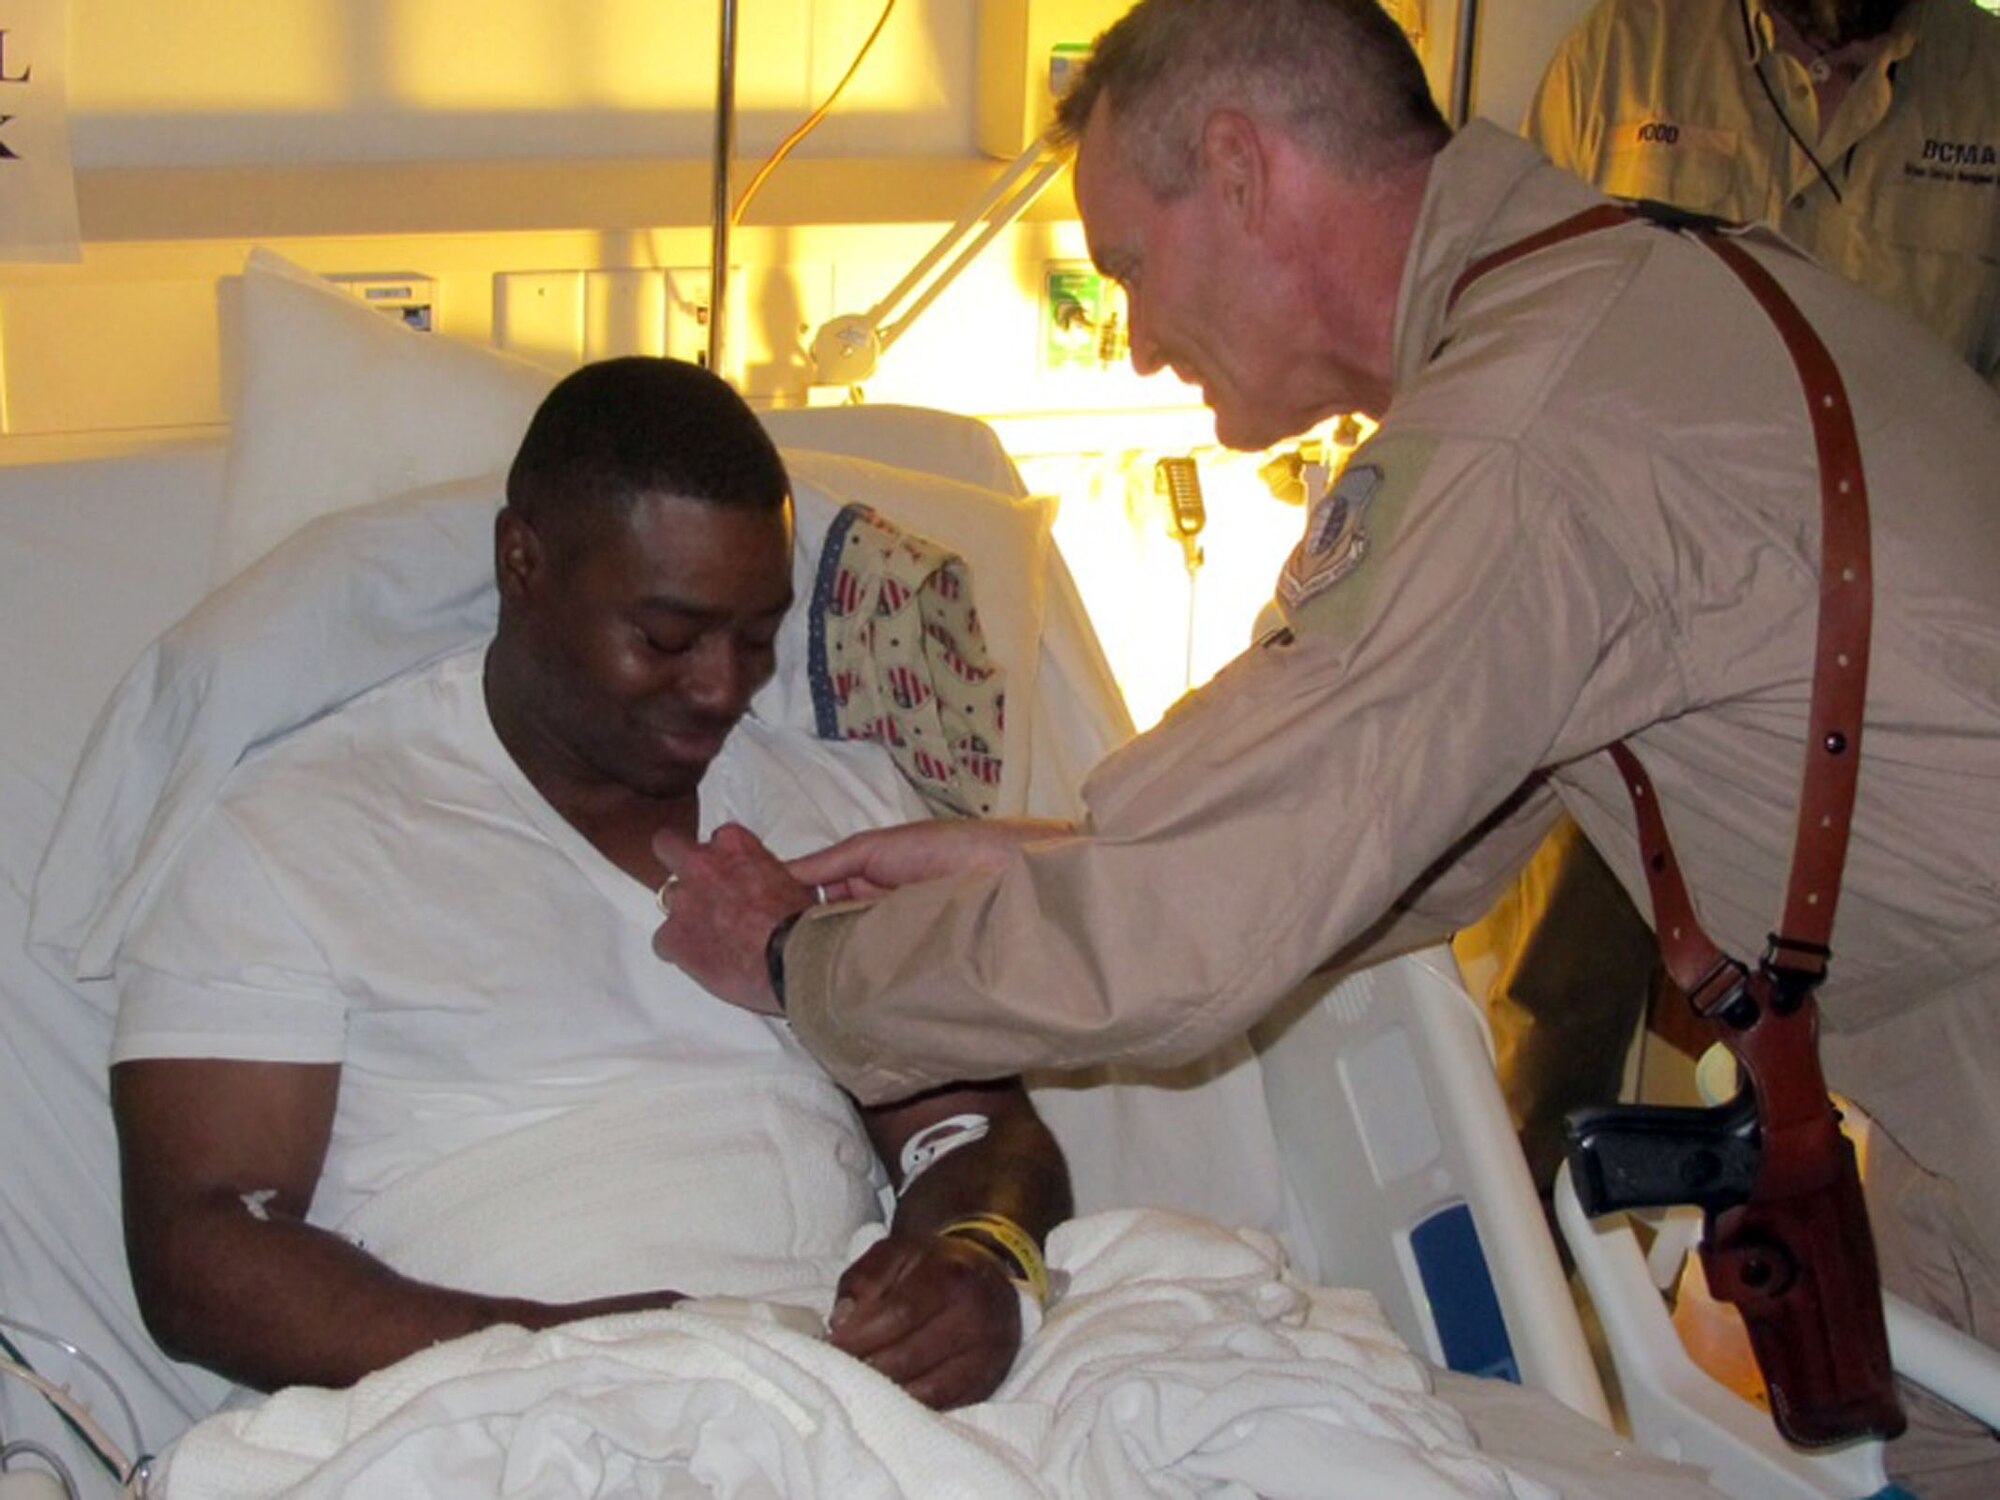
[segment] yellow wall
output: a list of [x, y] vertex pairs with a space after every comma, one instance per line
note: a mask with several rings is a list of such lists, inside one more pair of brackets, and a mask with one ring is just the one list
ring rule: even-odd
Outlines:
[[[706, 151], [715, 85], [718, 4], [711, 0], [114, 0], [70, 0], [72, 119], [80, 167], [381, 160], [482, 160], [698, 155]], [[814, 151], [837, 155], [951, 155], [971, 151], [974, 0], [899, 0], [896, 15]], [[764, 150], [835, 83], [881, 11], [881, 0], [740, 0], [737, 90], [745, 150]]]
[[[0, 267], [0, 464], [219, 437], [226, 419], [227, 308], [244, 255], [262, 243], [320, 273], [410, 271], [432, 278], [441, 333], [486, 343], [513, 287], [574, 288], [593, 272], [706, 274], [717, 4], [703, 0], [70, 0], [70, 115], [85, 247], [80, 265]], [[1064, 495], [1059, 531], [1142, 722], [1239, 647], [1299, 518], [1260, 493], [1253, 460], [1222, 460], [1194, 394], [1169, 379], [1139, 382], [1124, 365], [1048, 368], [1046, 277], [1086, 258], [1064, 181], [1018, 226], [1006, 232], [889, 354], [867, 395], [988, 416], [1037, 488]], [[835, 113], [774, 178], [733, 240], [732, 376], [755, 402], [780, 406], [837, 393], [810, 390], [805, 345], [826, 317], [870, 308], [1001, 169], [979, 150], [979, 0], [901, 0], [881, 44]], [[740, 0], [737, 183], [837, 81], [881, 11], [880, 0]], [[1215, 486], [1206, 560], [1194, 591], [1149, 476], [1155, 457], [1200, 449]], [[1044, 35], [1093, 34], [1118, 0], [1003, 0]], [[623, 330], [632, 347], [658, 347], [658, 326]], [[1405, 0], [1434, 24], [1441, 0]], [[1431, 39], [1432, 77], [1450, 54]]]
[[[718, 4], [711, 0], [406, 0], [70, 0], [70, 111], [85, 249], [81, 265], [0, 268], [0, 462], [41, 456], [72, 433], [160, 434], [224, 421], [219, 306], [249, 246], [266, 243], [320, 272], [418, 271], [435, 279], [439, 328], [476, 342], [492, 338], [509, 277], [707, 266]], [[756, 400], [783, 405], [808, 398], [803, 345], [825, 317], [870, 306], [999, 170], [975, 148], [977, 8], [972, 0], [903, 0], [833, 115], [770, 181], [732, 245], [740, 341], [732, 371]], [[982, 412], [1035, 402], [1034, 311], [1043, 260], [1082, 257], [1062, 185], [928, 316], [880, 382], [886, 400], [908, 392]], [[881, 0], [740, 0], [736, 185], [842, 75], [882, 12]], [[938, 320], [959, 321], [946, 378], [908, 376]]]
[[[0, 463], [40, 455], [60, 433], [159, 433], [224, 421], [217, 302], [250, 245], [269, 244], [320, 272], [417, 271], [436, 279], [439, 327], [461, 338], [491, 339], [509, 275], [703, 267], [707, 264], [718, 0], [69, 0], [71, 121], [85, 249], [81, 265], [0, 267]], [[781, 405], [807, 400], [803, 343], [826, 316], [868, 307], [999, 170], [977, 147], [981, 65], [1007, 89], [1037, 86], [982, 38], [1003, 17], [1040, 40], [1091, 35], [1119, 12], [1122, 0], [900, 0], [879, 44], [834, 113], [770, 181], [731, 248], [745, 314], [733, 373], [755, 400]], [[1101, 372], [1044, 379], [1037, 316], [1048, 262], [1083, 259], [1066, 184], [1058, 184], [918, 326], [875, 383], [876, 399], [920, 398], [987, 415], [1043, 408], [1184, 405], [1187, 396]], [[833, 87], [882, 13], [881, 0], [739, 0], [737, 183]], [[1441, 0], [1398, 0], [1415, 15], [1435, 14]]]

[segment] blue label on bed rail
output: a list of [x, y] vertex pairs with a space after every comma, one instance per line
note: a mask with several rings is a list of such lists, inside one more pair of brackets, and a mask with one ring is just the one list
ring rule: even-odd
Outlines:
[[1505, 1379], [1518, 1384], [1522, 1381], [1470, 1206], [1460, 1203], [1434, 1214], [1411, 1232], [1410, 1240], [1448, 1368], [1467, 1375]]

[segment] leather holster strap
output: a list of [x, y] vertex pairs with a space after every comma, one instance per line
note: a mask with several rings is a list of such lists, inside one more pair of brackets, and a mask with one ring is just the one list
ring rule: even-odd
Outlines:
[[[1748, 1077], [1756, 1109], [1757, 1161], [1749, 1193], [1734, 1206], [1711, 1207], [1701, 1257], [1712, 1289], [1742, 1313], [1782, 1434], [1815, 1446], [1863, 1435], [1891, 1437], [1904, 1430], [1882, 1314], [1880, 1280], [1853, 1150], [1841, 1135], [1819, 1063], [1815, 988], [1825, 973], [1857, 782], [1872, 606], [1868, 509], [1859, 446], [1842, 380], [1824, 345], [1772, 276], [1736, 242], [1710, 225], [1674, 224], [1676, 232], [1690, 232], [1738, 277], [1775, 326], [1795, 365], [1814, 434], [1822, 504], [1821, 591], [1800, 811], [1784, 911], [1762, 962], [1751, 969], [1727, 956], [1702, 929], [1673, 850], [1657, 795], [1637, 755], [1623, 742], [1610, 748], [1633, 801], [1662, 958], [1699, 1013], [1721, 1019], [1723, 1038]], [[1483, 274], [1549, 245], [1643, 217], [1618, 205], [1599, 205], [1472, 265], [1453, 286], [1453, 300]], [[1697, 1155], [1682, 1159], [1682, 1170], [1701, 1166]]]
[[[1817, 640], [1799, 818], [1785, 906], [1773, 946], [1776, 960], [1815, 979], [1823, 975], [1847, 848], [1860, 759], [1872, 610], [1872, 577], [1867, 497], [1859, 444], [1843, 382], [1824, 344], [1773, 277], [1729, 235], [1701, 230], [1694, 236], [1739, 278], [1776, 327], [1797, 369], [1815, 439], [1821, 497], [1821, 581]], [[1661, 948], [1669, 973], [1698, 1005], [1719, 999], [1731, 963], [1699, 925], [1649, 779], [1635, 754], [1621, 743], [1611, 749], [1633, 800]], [[1633, 208], [1609, 202], [1593, 207], [1475, 261], [1453, 284], [1448, 308], [1479, 278], [1539, 250], [1593, 232], [1648, 220]]]
[[1592, 232], [1643, 221], [1635, 211], [1619, 203], [1609, 202], [1591, 208], [1492, 252], [1470, 264], [1453, 283], [1446, 300], [1447, 310], [1451, 309], [1471, 285], [1493, 271], [1542, 250]]
[[[1867, 492], [1858, 438], [1843, 381], [1825, 345], [1771, 275], [1736, 242], [1709, 233], [1700, 241], [1736, 273], [1778, 329], [1796, 365], [1813, 427], [1821, 491], [1821, 577], [1816, 652], [1799, 820], [1780, 939], [1819, 949], [1815, 973], [1823, 975], [1844, 866], [1859, 770], [1872, 618], [1872, 567]], [[1786, 967], [1804, 968], [1808, 953], [1795, 950], [1779, 955]]]

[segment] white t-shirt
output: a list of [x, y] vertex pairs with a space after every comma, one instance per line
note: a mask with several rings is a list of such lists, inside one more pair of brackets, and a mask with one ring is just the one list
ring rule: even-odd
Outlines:
[[[343, 1065], [336, 1124], [310, 1220], [335, 1227], [405, 1174], [512, 1131], [569, 1114], [633, 1083], [825, 1076], [784, 1025], [719, 1003], [654, 955], [655, 894], [605, 859], [536, 792], [499, 742], [483, 705], [481, 647], [393, 681], [251, 758], [236, 771], [135, 926], [121, 957], [114, 1061], [198, 1057]], [[736, 820], [786, 856], [861, 829], [925, 815], [922, 805], [875, 746], [826, 743], [745, 719], [701, 785], [701, 833]]]

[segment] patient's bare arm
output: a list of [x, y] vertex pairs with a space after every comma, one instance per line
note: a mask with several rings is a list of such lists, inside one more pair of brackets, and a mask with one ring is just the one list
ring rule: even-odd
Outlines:
[[1002, 1263], [970, 1240], [937, 1236], [953, 1220], [983, 1213], [1004, 1215], [1040, 1241], [1071, 1212], [1070, 1184], [1060, 1150], [1017, 1082], [998, 1084], [954, 1087], [863, 1112], [877, 1151], [899, 1186], [901, 1149], [920, 1129], [958, 1114], [984, 1114], [990, 1123], [984, 1138], [942, 1157], [910, 1185], [899, 1204], [890, 1235], [851, 1265], [841, 1280], [832, 1328], [833, 1343], [902, 1384], [915, 1397], [940, 1410], [990, 1396], [1010, 1368], [1020, 1342], [1020, 1303]]
[[127, 1249], [139, 1304], [151, 1334], [166, 1352], [265, 1391], [296, 1383], [339, 1387], [435, 1343], [503, 1322], [538, 1328], [597, 1314], [671, 1305], [681, 1294], [661, 1291], [566, 1305], [488, 1297], [428, 1285], [403, 1277], [349, 1241], [305, 1222], [331, 1133], [340, 1076], [339, 1066], [203, 1060], [153, 1060], [119, 1064], [112, 1072], [112, 1098], [120, 1142]]

